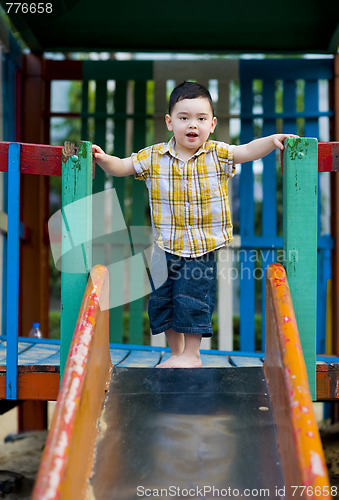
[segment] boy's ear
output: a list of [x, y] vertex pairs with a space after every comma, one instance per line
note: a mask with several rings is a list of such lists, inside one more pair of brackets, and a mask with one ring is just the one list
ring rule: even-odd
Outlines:
[[211, 133], [213, 133], [216, 127], [217, 123], [217, 118], [215, 117], [213, 117], [211, 131]]
[[169, 114], [166, 114], [165, 119], [168, 130], [171, 131], [173, 130], [172, 126], [172, 122], [171, 117]]

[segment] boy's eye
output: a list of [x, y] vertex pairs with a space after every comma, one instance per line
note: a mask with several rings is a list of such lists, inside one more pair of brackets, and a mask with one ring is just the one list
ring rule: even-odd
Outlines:
[[207, 119], [203, 117], [202, 117], [198, 119], [201, 121], [205, 121]]
[[180, 119], [185, 121], [186, 119], [187, 121], [187, 117], [181, 117]]

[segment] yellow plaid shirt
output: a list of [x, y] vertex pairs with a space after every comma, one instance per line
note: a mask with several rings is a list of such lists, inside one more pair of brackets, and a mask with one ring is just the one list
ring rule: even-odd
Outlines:
[[173, 137], [168, 143], [163, 143], [150, 146], [132, 155], [136, 179], [145, 180], [149, 193], [149, 199], [154, 241], [161, 248], [168, 252], [185, 257], [197, 257], [223, 246], [233, 239], [227, 184], [228, 178], [235, 175], [235, 166], [233, 160], [233, 146], [217, 141], [208, 140], [202, 146], [187, 162], [181, 161], [174, 148], [175, 141]]

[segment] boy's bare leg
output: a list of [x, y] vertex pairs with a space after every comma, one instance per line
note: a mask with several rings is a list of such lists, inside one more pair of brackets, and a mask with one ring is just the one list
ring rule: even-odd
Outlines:
[[171, 351], [171, 357], [162, 363], [156, 366], [162, 368], [166, 368], [171, 360], [182, 354], [184, 350], [185, 344], [184, 334], [177, 332], [172, 329], [166, 330], [166, 338]]
[[157, 366], [164, 368], [198, 368], [202, 366], [200, 355], [200, 347], [202, 335], [194, 334], [183, 334], [185, 340], [185, 344], [184, 349], [182, 353], [178, 355], [173, 355], [166, 361], [162, 364]]

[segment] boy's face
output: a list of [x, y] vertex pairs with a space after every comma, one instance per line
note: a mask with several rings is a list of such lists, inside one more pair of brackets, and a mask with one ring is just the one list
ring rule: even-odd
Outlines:
[[182, 153], [185, 157], [193, 155], [197, 151], [213, 132], [216, 126], [217, 120], [213, 115], [211, 106], [209, 100], [205, 98], [196, 98], [192, 99], [183, 99], [175, 104], [170, 115], [166, 115], [166, 122], [168, 130], [173, 131], [176, 142], [176, 150], [178, 154]]

